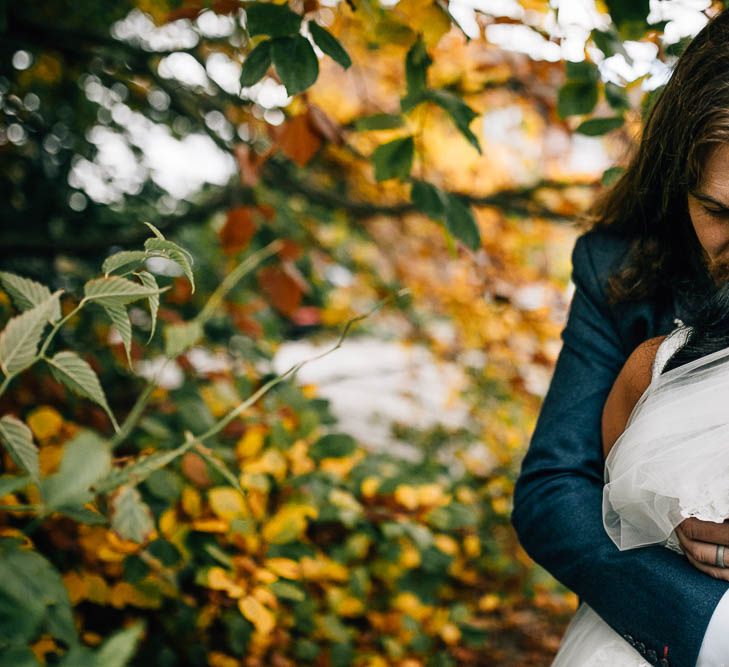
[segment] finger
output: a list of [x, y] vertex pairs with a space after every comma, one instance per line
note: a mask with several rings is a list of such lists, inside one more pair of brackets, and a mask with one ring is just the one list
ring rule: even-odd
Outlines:
[[729, 568], [723, 569], [706, 565], [697, 561], [688, 553], [685, 553], [687, 558], [696, 568], [717, 579], [729, 581]]
[[677, 526], [677, 533], [681, 533], [690, 540], [718, 544], [729, 545], [729, 523], [718, 523], [699, 520], [693, 517], [689, 517]]
[[[707, 566], [717, 567], [717, 569], [721, 569], [716, 566], [716, 558], [718, 545], [699, 541], [689, 540], [680, 532], [677, 531], [678, 538], [685, 553], [690, 554], [695, 561]], [[724, 564], [726, 565], [727, 554], [724, 554]]]

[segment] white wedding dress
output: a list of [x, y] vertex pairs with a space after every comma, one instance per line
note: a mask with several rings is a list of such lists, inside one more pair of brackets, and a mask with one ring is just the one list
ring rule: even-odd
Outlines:
[[[684, 344], [690, 334], [690, 327], [678, 326], [664, 340], [658, 348], [653, 366], [652, 381], [632, 411], [625, 429], [610, 451], [605, 462], [605, 485], [603, 495], [603, 516], [605, 529], [620, 550], [658, 544], [682, 553], [673, 529], [687, 517], [694, 516], [704, 520], [721, 522], [729, 516], [729, 490], [726, 484], [729, 472], [729, 348], [717, 351], [661, 374], [662, 369], [675, 351]], [[651, 664], [615, 631], [586, 603], [582, 603], [567, 628], [551, 667], [647, 667]]]

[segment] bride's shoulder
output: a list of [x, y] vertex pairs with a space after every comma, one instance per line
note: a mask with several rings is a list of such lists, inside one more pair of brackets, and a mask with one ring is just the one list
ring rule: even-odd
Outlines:
[[604, 405], [602, 417], [602, 429], [603, 451], [606, 456], [610, 449], [624, 429], [631, 413], [636, 404], [651, 382], [653, 367], [658, 351], [667, 336], [657, 336], [644, 341], [635, 348], [626, 361], [615, 380]]
[[640, 396], [650, 384], [655, 360], [661, 345], [668, 336], [662, 335], [645, 340], [635, 348], [626, 361], [621, 372], [617, 379], [627, 383]]

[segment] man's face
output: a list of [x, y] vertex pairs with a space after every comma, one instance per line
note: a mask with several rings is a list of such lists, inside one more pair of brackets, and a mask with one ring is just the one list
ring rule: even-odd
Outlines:
[[729, 144], [718, 144], [715, 148], [711, 149], [706, 159], [701, 182], [688, 196], [688, 210], [696, 235], [703, 249], [706, 262], [710, 272], [716, 279], [729, 277]]

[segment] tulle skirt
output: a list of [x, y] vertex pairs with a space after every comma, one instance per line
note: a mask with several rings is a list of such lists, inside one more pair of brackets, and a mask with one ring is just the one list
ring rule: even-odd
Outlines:
[[616, 632], [587, 604], [582, 603], [568, 626], [560, 644], [559, 650], [551, 667], [647, 667], [651, 665], [631, 645]]

